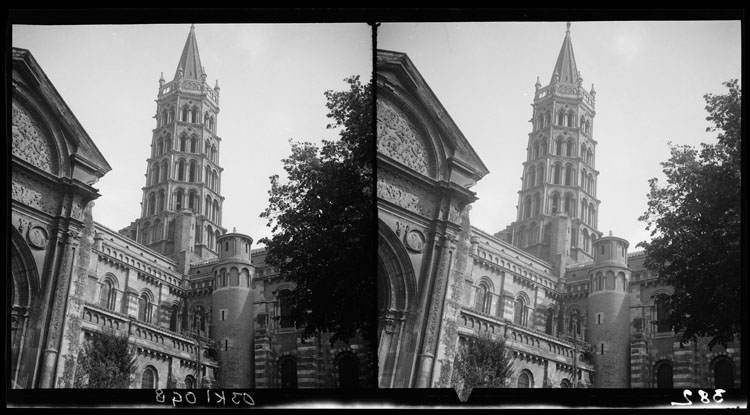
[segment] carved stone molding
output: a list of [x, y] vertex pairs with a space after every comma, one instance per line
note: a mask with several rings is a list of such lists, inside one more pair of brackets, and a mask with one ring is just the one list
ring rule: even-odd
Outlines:
[[14, 181], [11, 183], [12, 189], [12, 198], [22, 203], [40, 210], [44, 210], [41, 202], [42, 198], [42, 194], [34, 190], [27, 188], [24, 184]]
[[29, 245], [35, 248], [40, 249], [44, 249], [46, 246], [49, 238], [48, 233], [43, 227], [39, 226], [35, 226], [30, 229], [29, 230], [27, 238]]
[[404, 237], [404, 241], [406, 248], [414, 252], [422, 252], [424, 248], [426, 239], [424, 235], [421, 231], [416, 229], [406, 231]]
[[377, 184], [377, 196], [382, 199], [393, 203], [403, 208], [429, 218], [433, 217], [436, 203], [435, 196], [430, 194], [429, 190], [406, 179], [383, 170], [378, 173]]
[[404, 165], [426, 176], [430, 176], [431, 172], [428, 153], [424, 143], [420, 138], [405, 114], [381, 101], [377, 101], [377, 150]]
[[59, 192], [49, 185], [18, 169], [12, 169], [11, 190], [11, 195], [12, 199], [43, 212], [50, 214], [56, 214], [55, 209]]
[[27, 111], [15, 102], [12, 102], [12, 154], [17, 156], [44, 171], [52, 173], [52, 158], [48, 144], [43, 135], [39, 127]]

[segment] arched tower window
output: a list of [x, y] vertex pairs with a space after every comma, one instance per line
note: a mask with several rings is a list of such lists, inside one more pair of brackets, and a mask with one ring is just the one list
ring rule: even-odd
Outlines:
[[101, 289], [100, 302], [101, 307], [111, 310], [115, 309], [117, 293], [117, 286], [110, 278], [106, 278], [103, 284]]
[[154, 215], [156, 210], [156, 198], [154, 193], [149, 194], [148, 203], [148, 215]]
[[173, 305], [170, 310], [170, 330], [176, 332], [178, 327], [179, 319], [179, 310], [178, 306], [174, 305]]
[[204, 210], [204, 215], [210, 220], [211, 199], [211, 197], [207, 195], [205, 199]]
[[213, 202], [212, 213], [212, 220], [216, 222], [218, 222], [218, 216], [219, 206], [217, 200], [214, 200]]
[[156, 389], [158, 386], [158, 373], [153, 366], [147, 366], [144, 370], [141, 381], [141, 389]]
[[212, 190], [217, 191], [218, 191], [219, 187], [218, 176], [218, 174], [216, 170], [213, 170], [212, 173]]
[[178, 168], [177, 166], [178, 175], [177, 179], [181, 181], [185, 181], [185, 171], [186, 163], [184, 159], [180, 159], [178, 162]]
[[216, 146], [212, 144], [210, 151], [210, 160], [215, 163], [217, 162], [217, 151]]
[[199, 121], [199, 111], [197, 108], [193, 108], [191, 112], [191, 117], [190, 122], [193, 123], [198, 123]]
[[163, 228], [163, 224], [160, 219], [156, 219], [153, 229], [153, 236], [152, 240], [153, 242], [157, 242], [161, 240], [162, 238]]
[[286, 356], [279, 359], [279, 368], [281, 384], [281, 389], [297, 389], [297, 367], [296, 360], [290, 356]]
[[159, 181], [163, 182], [167, 181], [167, 176], [168, 178], [169, 171], [168, 167], [169, 165], [168, 160], [164, 159], [161, 164], [161, 180]]
[[735, 388], [734, 381], [734, 369], [731, 360], [725, 356], [720, 356], [715, 359], [713, 366], [714, 388], [727, 390]]
[[189, 181], [192, 182], [197, 182], [197, 164], [195, 160], [191, 160], [189, 166]]
[[566, 143], [566, 155], [570, 157], [572, 157], [574, 156], [573, 151], [573, 142], [572, 140], [568, 140]]
[[532, 160], [535, 160], [539, 158], [539, 155], [540, 145], [538, 141], [534, 143], [532, 149]]
[[594, 218], [595, 210], [593, 203], [589, 203], [588, 216], [588, 223], [592, 225], [593, 226], [595, 226], [594, 222]]
[[523, 326], [527, 326], [527, 321], [526, 302], [522, 296], [518, 296], [514, 303], [514, 323]]
[[190, 189], [188, 199], [188, 208], [195, 213], [199, 213], [200, 211], [198, 204], [198, 197], [195, 191]]
[[192, 136], [190, 142], [190, 152], [193, 153], [197, 153], [198, 149], [198, 139], [196, 136]]
[[[216, 244], [217, 244], [215, 248], [216, 252], [219, 252], [219, 248], [221, 248], [218, 246], [219, 242], [218, 240], [221, 235], [221, 234], [218, 229], [217, 231], [216, 229], [215, 234]], [[216, 203], [216, 201], [213, 202]]]
[[567, 164], [565, 168], [565, 177], [564, 184], [569, 186], [572, 185], [573, 168], [571, 164]]
[[549, 335], [554, 335], [553, 331], [554, 323], [554, 316], [555, 312], [553, 308], [549, 308], [546, 313], [545, 324], [545, 333]]
[[539, 193], [536, 193], [534, 196], [533, 203], [533, 207], [534, 215], [539, 215], [541, 210], [541, 197]]
[[564, 125], [564, 121], [565, 115], [563, 110], [561, 109], [560, 109], [557, 114], [557, 120], [556, 124], [561, 126]]
[[534, 186], [536, 181], [536, 171], [534, 166], [530, 166], [527, 175], [527, 182], [526, 187], [529, 188]]
[[187, 136], [183, 135], [182, 135], [179, 140], [180, 140], [180, 151], [183, 152], [187, 152], [188, 140]]
[[188, 106], [184, 106], [182, 109], [181, 113], [181, 117], [180, 121], [187, 122], [188, 122], [189, 112], [189, 110]]
[[583, 241], [583, 249], [585, 252], [589, 252], [589, 234], [587, 230], [588, 229], [583, 229], [583, 233], [582, 237]]
[[572, 310], [569, 315], [568, 333], [572, 336], [577, 339], [581, 339], [581, 332], [582, 334], [581, 325], [581, 316], [578, 310]]
[[205, 309], [201, 306], [197, 306], [193, 308], [191, 315], [192, 319], [192, 331], [197, 334], [205, 336], [206, 332], [206, 314]]
[[139, 308], [138, 319], [147, 323], [150, 323], [152, 318], [152, 301], [150, 296], [147, 292], [143, 292], [139, 298]]
[[555, 154], [561, 156], [563, 155], [563, 142], [562, 138], [558, 138], [555, 142]]
[[571, 194], [566, 194], [564, 198], [563, 211], [569, 215], [570, 216], [574, 216], [573, 207], [574, 209], [575, 203], [575, 202]]
[[184, 194], [184, 193], [182, 189], [178, 189], [175, 194], [174, 203], [174, 210], [178, 211], [182, 209], [184, 205], [184, 200], [183, 202]]
[[545, 175], [545, 167], [543, 163], [540, 163], [539, 165], [537, 177], [537, 185], [542, 185]]
[[594, 165], [593, 153], [591, 149], [587, 149], [587, 163], [591, 166], [593, 167]]
[[185, 378], [185, 389], [195, 389], [196, 384], [195, 379], [192, 375], [187, 375]]
[[551, 203], [550, 210], [551, 214], [555, 214], [559, 212], [559, 208], [560, 200], [559, 193], [555, 192], [554, 191], [551, 195], [550, 202]]
[[280, 291], [278, 295], [279, 309], [279, 324], [280, 328], [290, 328], [294, 327], [294, 322], [292, 316], [292, 293], [289, 289], [285, 289]]
[[533, 386], [533, 376], [531, 372], [525, 369], [520, 373], [517, 384], [518, 389], [519, 388], [532, 388]]
[[523, 208], [523, 219], [528, 219], [531, 215], [531, 207], [532, 209], [531, 202], [531, 198], [528, 194], [524, 199]]
[[158, 212], [160, 212], [164, 211], [165, 201], [165, 193], [163, 189], [161, 189], [160, 191], [159, 189], [158, 204]]
[[656, 313], [655, 317], [656, 329], [657, 332], [667, 332], [671, 331], [671, 326], [669, 320], [670, 315], [668, 307], [669, 299], [667, 295], [662, 294], [655, 297], [654, 302]]
[[212, 227], [208, 224], [206, 227], [206, 234], [207, 238], [206, 242], [208, 247], [211, 248], [214, 246], [214, 235]]
[[558, 161], [554, 166], [553, 174], [553, 178], [554, 184], [561, 184], [561, 165]]
[[572, 110], [567, 113], [567, 126], [569, 127], [573, 127], [574, 125], [574, 121], [575, 117], [573, 111], [572, 113]]
[[662, 389], [673, 389], [673, 372], [672, 363], [668, 361], [662, 360], [664, 361], [657, 362], [655, 366], [656, 382], [656, 387]]

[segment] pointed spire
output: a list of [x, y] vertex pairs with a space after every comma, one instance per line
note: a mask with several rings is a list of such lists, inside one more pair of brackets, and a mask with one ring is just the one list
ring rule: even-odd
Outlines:
[[165, 82], [164, 76], [162, 71], [161, 74], [160, 78], [158, 82], [159, 82], [160, 86], [164, 86], [163, 85]]
[[214, 89], [215, 90], [218, 92], [220, 89], [218, 81], [218, 80], [217, 78]]
[[195, 27], [193, 23], [191, 26], [189, 34], [184, 47], [182, 53], [175, 76], [175, 80], [180, 77], [180, 72], [182, 72], [182, 77], [193, 80], [202, 80], [203, 68], [201, 64], [195, 33]]
[[573, 51], [570, 33], [570, 21], [567, 25], [566, 35], [561, 48], [553, 73], [551, 83], [555, 83], [555, 74], [558, 78], [557, 82], [573, 85], [577, 85], [578, 76], [578, 72]]
[[540, 80], [538, 75], [536, 81], [535, 85], [535, 89], [538, 90], [541, 86]]

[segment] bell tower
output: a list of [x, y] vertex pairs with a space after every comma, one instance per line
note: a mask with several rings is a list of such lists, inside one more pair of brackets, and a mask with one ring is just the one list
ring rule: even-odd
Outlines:
[[581, 74], [576, 65], [568, 21], [565, 37], [549, 83], [543, 88], [537, 76], [531, 122], [532, 130], [528, 137], [527, 160], [523, 163], [522, 186], [519, 192], [517, 220], [510, 226], [510, 236], [513, 244], [536, 256], [547, 260], [562, 271], [566, 265], [593, 260], [593, 242], [602, 235], [597, 229], [598, 209], [600, 202], [596, 197], [596, 185], [598, 172], [595, 168], [595, 158], [596, 142], [593, 135], [593, 121], [595, 114], [595, 93], [593, 84], [589, 92], [585, 90]]
[[194, 25], [192, 24], [172, 81], [166, 82], [162, 73], [159, 82], [155, 116], [156, 124], [153, 131], [150, 156], [147, 160], [146, 181], [143, 189], [141, 217], [119, 232], [175, 260], [184, 273], [191, 262], [217, 257], [218, 238], [226, 232], [222, 225], [222, 207], [224, 198], [221, 194], [221, 169], [219, 161], [221, 139], [217, 134], [220, 89], [218, 83], [212, 88], [207, 83], [207, 76], [200, 59]]

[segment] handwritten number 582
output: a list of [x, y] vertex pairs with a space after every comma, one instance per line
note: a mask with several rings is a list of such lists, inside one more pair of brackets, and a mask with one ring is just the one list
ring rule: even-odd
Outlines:
[[[693, 404], [689, 397], [693, 393], [688, 389], [683, 390], [683, 395], [687, 402], [671, 402], [672, 405], [685, 406]], [[719, 403], [723, 402], [722, 394], [726, 392], [725, 390], [721, 389], [716, 389], [713, 398], [714, 403]], [[711, 403], [708, 397], [709, 393], [702, 390], [698, 391], [700, 397], [701, 402], [705, 404]]]

